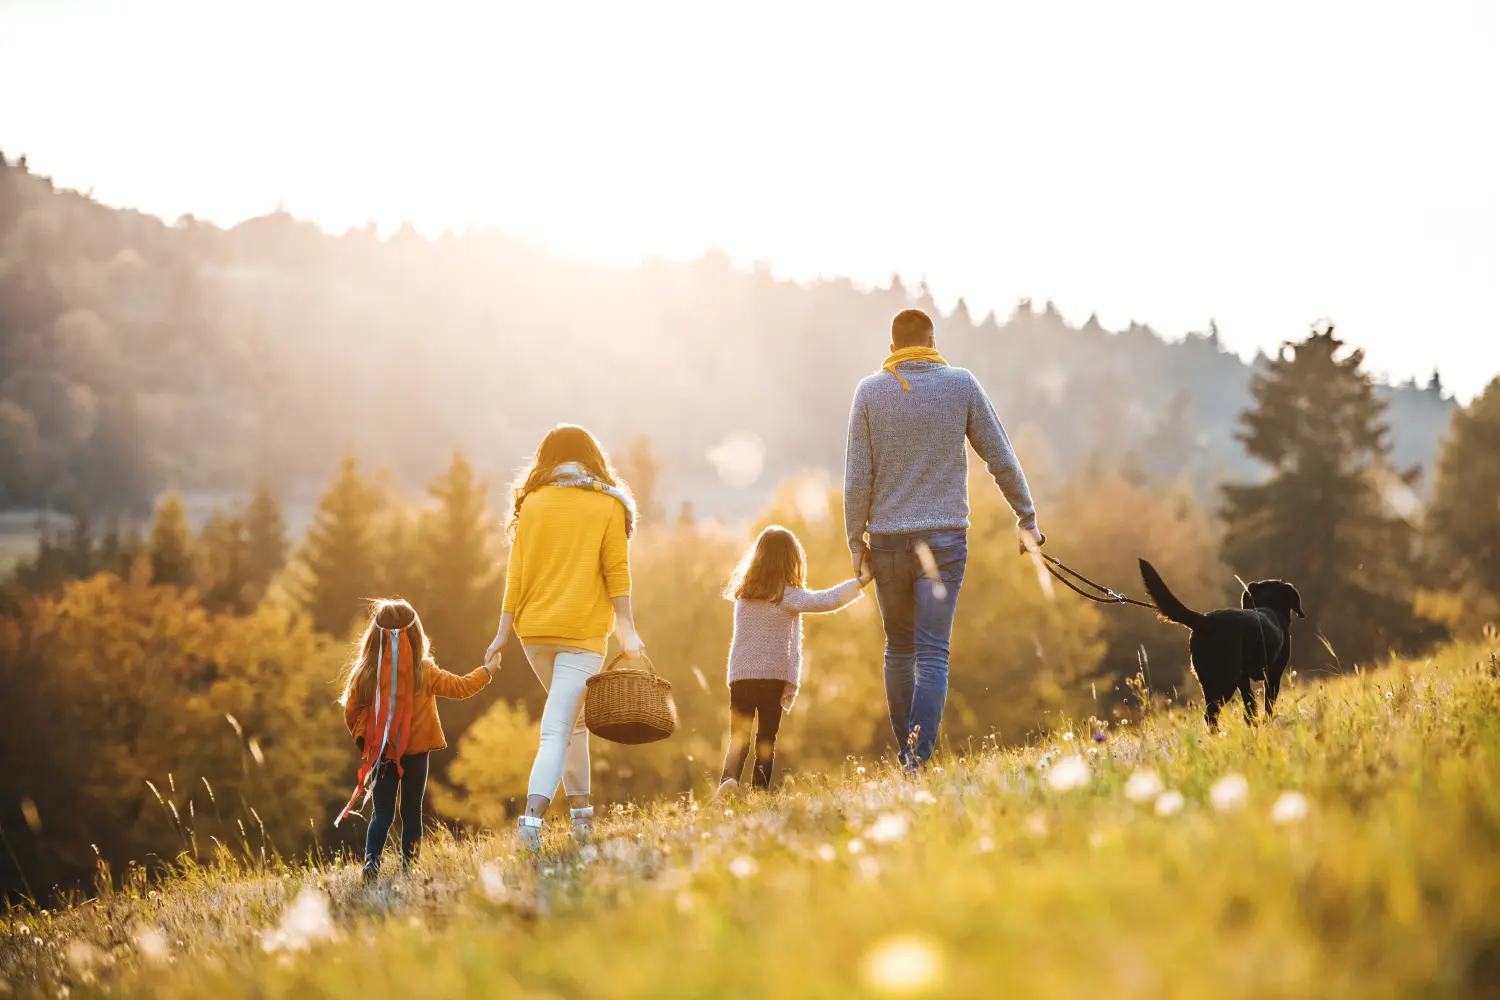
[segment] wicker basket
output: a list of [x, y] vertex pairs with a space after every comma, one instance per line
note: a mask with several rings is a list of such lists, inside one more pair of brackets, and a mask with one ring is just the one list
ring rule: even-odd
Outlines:
[[643, 656], [638, 660], [646, 669], [618, 666], [624, 656], [618, 654], [596, 675], [587, 681], [584, 713], [586, 726], [591, 733], [612, 742], [624, 744], [642, 744], [662, 740], [672, 735], [677, 727], [677, 714], [670, 683], [656, 674], [649, 660]]

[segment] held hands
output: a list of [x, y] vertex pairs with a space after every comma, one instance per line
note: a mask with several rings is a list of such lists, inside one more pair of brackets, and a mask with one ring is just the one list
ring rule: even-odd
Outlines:
[[505, 633], [499, 633], [486, 650], [483, 666], [494, 676], [501, 669], [502, 651], [505, 644]]
[[851, 563], [855, 576], [861, 588], [867, 586], [873, 579], [873, 571], [867, 549], [863, 549], [858, 552], [851, 553]]
[[1045, 536], [1036, 529], [1028, 529], [1022, 528], [1017, 531], [1019, 554], [1024, 555], [1031, 553], [1038, 552], [1045, 541]]

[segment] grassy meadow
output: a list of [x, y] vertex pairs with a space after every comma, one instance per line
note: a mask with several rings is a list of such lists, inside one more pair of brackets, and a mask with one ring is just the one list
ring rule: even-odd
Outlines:
[[516, 857], [509, 830], [469, 837], [430, 836], [420, 871], [366, 889], [349, 859], [191, 867], [149, 884], [142, 876], [61, 909], [12, 908], [0, 918], [0, 996], [247, 997], [852, 997], [856, 996], [1196, 998], [1494, 996], [1500, 984], [1500, 668], [1493, 645], [1451, 647], [1433, 657], [1315, 683], [1294, 678], [1274, 722], [1250, 729], [1232, 712], [1223, 735], [1210, 736], [1190, 709], [1148, 711], [1138, 723], [1106, 728], [1084, 721], [1023, 750], [973, 750], [910, 782], [878, 763], [850, 761], [842, 773], [794, 780], [771, 795], [726, 803], [678, 800], [605, 816], [594, 845], [576, 850], [558, 827], [539, 863]]

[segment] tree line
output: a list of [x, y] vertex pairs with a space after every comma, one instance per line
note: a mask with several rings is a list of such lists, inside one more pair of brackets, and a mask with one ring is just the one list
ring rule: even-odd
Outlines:
[[[381, 240], [371, 226], [332, 236], [281, 211], [223, 229], [186, 216], [173, 223], [101, 205], [0, 157], [0, 509], [48, 508], [72, 514], [145, 516], [163, 488], [243, 494], [264, 480], [287, 499], [308, 500], [341, 457], [382, 464], [410, 488], [441, 473], [449, 446], [468, 453], [483, 477], [505, 475], [550, 425], [567, 420], [654, 440], [663, 469], [662, 494], [713, 516], [743, 517], [769, 502], [779, 481], [806, 468], [839, 471], [850, 387], [880, 362], [890, 314], [914, 304], [934, 315], [945, 356], [974, 370], [993, 395], [1010, 430], [1033, 426], [1069, 466], [1092, 453], [1118, 457], [1134, 447], [1145, 470], [1165, 480], [1185, 476], [1210, 506], [1215, 483], [1258, 475], [1258, 464], [1233, 438], [1235, 416], [1251, 404], [1250, 379], [1272, 362], [1263, 356], [1249, 366], [1223, 348], [1214, 325], [1171, 345], [1142, 324], [1111, 332], [1095, 320], [1071, 325], [1051, 303], [1018, 302], [1006, 315], [974, 316], [963, 302], [944, 315], [924, 285], [893, 276], [885, 287], [862, 288], [843, 278], [802, 284], [779, 280], [766, 268], [738, 269], [721, 253], [682, 263], [653, 260], [629, 270], [566, 260], [489, 230], [424, 239], [408, 228]], [[1435, 377], [1427, 386], [1375, 386], [1388, 407], [1394, 461], [1430, 471], [1453, 407]], [[720, 482], [709, 453], [736, 433], [754, 434], [765, 445], [765, 469], [751, 488], [732, 489]], [[566, 372], [578, 392], [558, 393], [549, 372]]]

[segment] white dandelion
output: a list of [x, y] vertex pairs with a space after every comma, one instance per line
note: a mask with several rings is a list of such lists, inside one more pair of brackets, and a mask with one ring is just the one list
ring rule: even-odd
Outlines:
[[866, 955], [862, 970], [862, 977], [867, 987], [878, 993], [891, 994], [915, 993], [932, 988], [942, 976], [943, 966], [942, 955], [929, 939], [916, 935], [904, 935], [885, 940], [877, 945]]
[[1140, 804], [1155, 800], [1164, 790], [1164, 784], [1155, 770], [1138, 770], [1131, 774], [1125, 785], [1124, 792], [1125, 796], [1130, 802]]
[[503, 874], [499, 866], [492, 863], [488, 863], [481, 866], [479, 872], [479, 879], [482, 890], [488, 899], [495, 904], [505, 901], [509, 896], [509, 890], [505, 884]]
[[1210, 789], [1210, 797], [1213, 807], [1220, 812], [1232, 812], [1243, 808], [1247, 801], [1249, 789], [1247, 779], [1241, 774], [1229, 774], [1218, 779]]
[[1186, 803], [1182, 793], [1174, 789], [1163, 792], [1156, 800], [1154, 810], [1157, 816], [1168, 817], [1178, 814]]
[[877, 843], [887, 843], [902, 839], [907, 835], [909, 828], [909, 821], [906, 815], [901, 813], [888, 813], [879, 817], [864, 834], [868, 839]]
[[1061, 759], [1047, 772], [1047, 783], [1052, 790], [1058, 792], [1066, 792], [1087, 786], [1090, 777], [1089, 766], [1083, 757], [1075, 754]]
[[170, 952], [168, 941], [164, 933], [156, 927], [144, 925], [136, 930], [134, 937], [134, 943], [141, 956], [149, 962], [156, 963], [162, 963], [168, 960]]
[[267, 953], [305, 951], [314, 943], [332, 940], [338, 935], [332, 919], [329, 897], [325, 894], [311, 887], [306, 887], [284, 913], [277, 928], [262, 935], [262, 947]]
[[1278, 797], [1271, 810], [1271, 817], [1274, 822], [1281, 825], [1287, 825], [1299, 822], [1305, 818], [1309, 811], [1309, 803], [1305, 796], [1295, 791], [1285, 791]]

